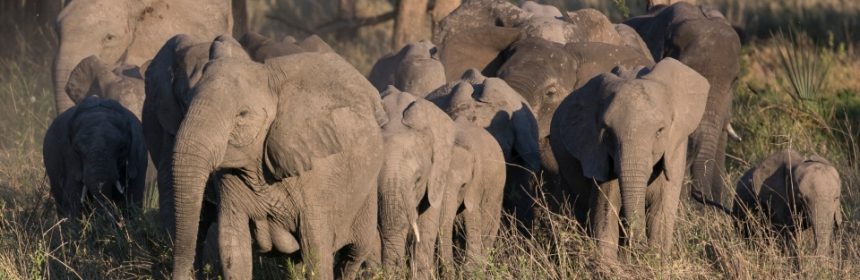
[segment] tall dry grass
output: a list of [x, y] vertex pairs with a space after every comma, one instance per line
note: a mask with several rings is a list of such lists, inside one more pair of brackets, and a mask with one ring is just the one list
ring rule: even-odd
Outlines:
[[[841, 36], [837, 27], [827, 41], [813, 38], [816, 46], [825, 50], [818, 58], [834, 61], [824, 85], [814, 93], [819, 98], [813, 105], [799, 106], [788, 94], [789, 76], [782, 70], [778, 49], [788, 47], [752, 31], [753, 44], [745, 47], [742, 76], [737, 85], [733, 125], [745, 140], [729, 144], [728, 177], [726, 181], [730, 186], [747, 169], [772, 152], [787, 147], [806, 152], [817, 152], [835, 163], [843, 179], [843, 212], [845, 221], [837, 232], [840, 251], [835, 259], [820, 259], [801, 252], [796, 256], [785, 252], [786, 244], [770, 233], [766, 224], [757, 225], [758, 233], [748, 240], [739, 235], [728, 217], [716, 211], [700, 212], [684, 200], [676, 227], [674, 253], [662, 261], [649, 252], [624, 252], [624, 266], [602, 267], [596, 258], [595, 245], [568, 214], [540, 211], [538, 227], [525, 235], [513, 227], [503, 227], [481, 270], [459, 272], [455, 278], [534, 279], [587, 279], [591, 278], [634, 279], [665, 278], [740, 279], [851, 279], [860, 273], [860, 239], [857, 218], [860, 213], [860, 195], [855, 187], [860, 186], [860, 147], [857, 143], [860, 111], [855, 65], [860, 65], [860, 56], [852, 51], [853, 36]], [[169, 268], [171, 245], [159, 230], [152, 211], [138, 212], [119, 226], [99, 216], [86, 216], [79, 236], [69, 236], [68, 224], [58, 220], [48, 189], [41, 158], [42, 137], [54, 114], [49, 70], [55, 41], [48, 21], [23, 23], [20, 17], [4, 17], [7, 11], [0, 12], [0, 97], [0, 279], [121, 279], [164, 278]], [[338, 51], [366, 72], [375, 58], [388, 50], [386, 26], [365, 30], [359, 38], [328, 37]], [[302, 269], [281, 257], [255, 254], [255, 279], [276, 279], [288, 275], [300, 275]], [[752, 25], [766, 17], [749, 12], [760, 6], [773, 11], [791, 10], [791, 5], [775, 5], [775, 1], [746, 2], [734, 0], [713, 0], [742, 6], [736, 14], [745, 15], [742, 21]], [[258, 18], [255, 27], [267, 34], [282, 36], [296, 33], [269, 20]], [[282, 11], [309, 3], [273, 0], [250, 3], [273, 11]], [[615, 7], [608, 1], [559, 2], [559, 6], [590, 5], [612, 12]], [[370, 271], [368, 275], [378, 278], [398, 278], [403, 273]], [[390, 3], [377, 1], [366, 5], [379, 5], [364, 11], [369, 14], [390, 8]], [[845, 25], [844, 18], [835, 17], [827, 24], [818, 24], [814, 28]], [[831, 10], [858, 11], [856, 3], [849, 1]], [[795, 5], [814, 5], [809, 2], [840, 3], [834, 0], [791, 2]], [[321, 14], [312, 19], [323, 23], [331, 14]], [[801, 247], [808, 246], [808, 237], [800, 235]], [[813, 34], [813, 27], [801, 25], [800, 29]], [[773, 25], [793, 20], [781, 19]], [[301, 12], [290, 16], [301, 17]]]

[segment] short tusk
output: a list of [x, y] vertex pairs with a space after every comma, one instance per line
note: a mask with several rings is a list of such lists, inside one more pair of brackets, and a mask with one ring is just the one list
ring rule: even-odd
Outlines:
[[417, 223], [413, 221], [411, 224], [412, 229], [414, 233], [416, 241], [416, 243], [420, 243], [421, 241], [420, 234], [418, 228]]
[[117, 190], [120, 194], [124, 194], [124, 188], [121, 184], [119, 180], [118, 179], [115, 183], [115, 186]]
[[80, 197], [80, 201], [82, 205], [83, 204], [85, 200], [87, 192], [86, 186], [83, 186]]
[[737, 141], [741, 141], [743, 140], [736, 132], [731, 125], [731, 123], [727, 123], [726, 128], [725, 128], [729, 136], [733, 139]]

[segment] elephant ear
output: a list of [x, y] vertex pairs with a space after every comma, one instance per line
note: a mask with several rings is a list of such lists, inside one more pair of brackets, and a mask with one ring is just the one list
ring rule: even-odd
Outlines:
[[403, 124], [413, 129], [429, 131], [432, 142], [431, 164], [428, 183], [427, 194], [428, 201], [434, 206], [440, 206], [448, 183], [448, 171], [450, 168], [452, 153], [457, 132], [453, 122], [447, 114], [430, 102], [422, 99], [416, 99], [403, 113]]
[[323, 39], [316, 35], [312, 35], [307, 37], [296, 45], [300, 47], [307, 52], [330, 53], [334, 53], [334, 51]]
[[246, 59], [250, 60], [251, 58], [248, 54], [243, 48], [242, 45], [231, 36], [229, 35], [219, 35], [212, 43], [210, 49], [210, 60], [213, 60], [225, 58], [235, 58]]
[[552, 119], [550, 137], [560, 137], [557, 141], [562, 142], [566, 151], [581, 163], [583, 175], [600, 182], [609, 180], [611, 168], [609, 154], [605, 147], [606, 133], [600, 121], [599, 116], [604, 106], [605, 99], [604, 88], [608, 85], [620, 80], [617, 76], [607, 73], [591, 79], [586, 85], [568, 96], [560, 105]]
[[194, 44], [190, 36], [182, 34], [173, 37], [166, 42], [151, 61], [146, 69], [144, 76], [146, 98], [144, 99], [143, 114], [143, 124], [148, 132], [157, 125], [167, 133], [172, 135], [176, 134], [184, 114], [177, 101], [182, 91], [188, 91], [189, 87], [184, 69], [182, 69], [182, 59], [179, 52], [183, 49]]
[[519, 38], [521, 28], [517, 26], [529, 17], [530, 13], [524, 11], [506, 1], [496, 0], [477, 0], [475, 1], [466, 1], [450, 14], [442, 20], [434, 34], [433, 43], [440, 49], [439, 58], [445, 68], [447, 81], [456, 81], [468, 68], [476, 68], [486, 75], [493, 75], [501, 64], [500, 53]]
[[[803, 156], [792, 150], [787, 149], [775, 153], [769, 156], [758, 164], [752, 173], [751, 180], [753, 191], [758, 195], [767, 179], [775, 176], [779, 177], [783, 180], [791, 178], [784, 177], [788, 175], [786, 171], [791, 169], [791, 166], [799, 164], [803, 161]], [[775, 188], [779, 186], [771, 186]]]
[[105, 85], [110, 82], [117, 79], [108, 66], [96, 56], [92, 55], [82, 60], [73, 70], [70, 74], [68, 82], [66, 86], [66, 92], [69, 96], [76, 104], [81, 102], [88, 96], [94, 95], [101, 96], [105, 96], [103, 91]]
[[665, 134], [667, 144], [664, 156], [664, 173], [669, 181], [683, 180], [683, 171], [686, 160], [687, 140], [698, 126], [703, 116], [710, 86], [707, 80], [693, 69], [672, 58], [665, 58], [652, 68], [651, 72], [644, 75], [642, 79], [659, 83], [664, 85], [670, 103], [669, 105], [673, 110], [670, 123]]

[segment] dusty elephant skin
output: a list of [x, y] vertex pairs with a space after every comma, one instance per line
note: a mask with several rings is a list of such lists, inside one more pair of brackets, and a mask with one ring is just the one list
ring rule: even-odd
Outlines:
[[73, 105], [72, 101], [64, 92], [71, 71], [82, 59], [94, 55], [109, 65], [142, 65], [148, 60], [153, 57], [166, 40], [177, 34], [186, 33], [199, 40], [210, 40], [221, 34], [229, 34], [232, 29], [231, 5], [229, 0], [204, 1], [126, 0], [76, 0], [68, 2], [57, 18], [56, 30], [59, 40], [59, 46], [53, 64], [54, 91], [58, 115]]
[[52, 195], [56, 202], [59, 215], [74, 221], [81, 217], [81, 211], [96, 206], [112, 215], [117, 214], [106, 208], [109, 202], [116, 203], [120, 210], [130, 206], [140, 207], [143, 196], [147, 162], [146, 152], [140, 123], [134, 115], [115, 101], [93, 97], [89, 97], [56, 118], [49, 128], [45, 136], [43, 151], [45, 167], [50, 183]]
[[86, 97], [95, 95], [101, 97], [117, 101], [124, 107], [130, 111], [140, 120], [142, 111], [143, 101], [145, 97], [144, 88], [144, 82], [138, 67], [127, 65], [118, 67], [113, 69], [95, 56], [90, 56], [81, 61], [72, 71], [68, 80], [65, 91], [74, 103], [78, 104], [83, 101]]
[[[267, 60], [265, 64], [255, 63], [234, 49], [239, 43], [228, 37], [220, 37], [212, 44], [212, 58], [198, 83], [192, 90], [195, 94], [179, 129], [173, 154], [176, 215], [176, 239], [174, 251], [174, 278], [187, 278], [191, 276], [203, 191], [210, 173], [221, 172], [218, 230], [222, 269], [227, 279], [251, 279], [251, 242], [256, 241], [262, 251], [273, 250], [290, 254], [301, 248], [301, 256], [306, 266], [306, 277], [331, 279], [337, 269], [346, 278], [352, 278], [361, 264], [379, 248], [379, 234], [377, 230], [377, 178], [382, 162], [382, 139], [380, 128], [387, 120], [377, 90], [350, 65], [336, 54], [303, 53]], [[343, 263], [335, 267], [334, 254], [344, 248], [349, 248]], [[255, 228], [253, 239], [249, 220]]]
[[[789, 149], [777, 152], [769, 156], [756, 166], [745, 173], [737, 183], [734, 212], [741, 228], [746, 235], [750, 237], [752, 230], [750, 220], [759, 215], [767, 219], [776, 231], [786, 237], [792, 237], [798, 228], [804, 231], [813, 230], [815, 244], [814, 254], [820, 256], [831, 256], [835, 253], [832, 248], [834, 229], [841, 224], [841, 181], [837, 170], [825, 159], [818, 156], [805, 157], [795, 151]], [[798, 220], [802, 224], [795, 224]]]
[[[457, 131], [451, 118], [432, 103], [392, 87], [382, 93], [383, 105], [388, 115], [389, 122], [382, 127], [385, 146], [384, 163], [379, 175], [379, 226], [382, 239], [382, 258], [383, 268], [394, 273], [405, 264], [407, 248], [412, 248], [411, 266], [418, 279], [431, 279], [435, 270], [435, 247], [440, 224], [443, 197], [451, 186], [448, 174]], [[412, 242], [408, 242], [410, 230]]]
[[377, 61], [372, 68], [368, 78], [375, 87], [382, 93], [390, 84], [398, 89], [423, 98], [446, 83], [445, 71], [437, 55], [438, 49], [431, 43], [427, 41], [408, 43], [397, 52], [384, 56]]
[[324, 53], [329, 52], [334, 53], [333, 49], [319, 37], [316, 35], [309, 36], [300, 42], [298, 42], [292, 37], [288, 36], [280, 41], [274, 40], [255, 32], [248, 32], [238, 41], [248, 53], [252, 60], [263, 63], [268, 58], [284, 56], [297, 53], [308, 52], [315, 52]]
[[631, 70], [617, 69], [597, 77], [568, 97], [558, 108], [552, 122], [551, 145], [559, 164], [563, 182], [575, 195], [575, 210], [580, 221], [587, 222], [589, 233], [599, 241], [602, 257], [613, 261], [617, 255], [621, 217], [627, 228], [626, 240], [632, 248], [636, 248], [647, 238], [647, 244], [666, 256], [672, 246], [672, 236], [683, 178], [688, 138], [702, 118], [709, 87], [707, 80], [690, 68], [668, 57], [650, 69], [638, 68]]
[[693, 182], [690, 192], [694, 200], [724, 209], [729, 209], [731, 205], [731, 189], [724, 183], [727, 136], [731, 118], [732, 87], [739, 74], [740, 68], [740, 38], [734, 29], [720, 12], [703, 6], [695, 6], [688, 3], [680, 2], [667, 6], [661, 6], [646, 15], [629, 19], [625, 23], [635, 29], [644, 38], [655, 60], [671, 57], [680, 61], [697, 71], [709, 81], [711, 88], [708, 96], [705, 116], [694, 133], [690, 136], [688, 156], [688, 163]]
[[534, 193], [531, 188], [534, 176], [540, 170], [540, 157], [538, 147], [538, 126], [531, 108], [527, 101], [501, 79], [484, 77], [475, 68], [467, 71], [459, 81], [448, 84], [431, 93], [427, 98], [435, 103], [454, 119], [469, 122], [488, 131], [501, 147], [507, 167], [504, 206], [505, 210], [515, 215], [518, 220], [528, 225], [532, 217], [532, 197]]
[[[439, 237], [439, 256], [443, 271], [447, 272], [455, 260], [453, 238], [458, 234], [465, 242], [465, 247], [458, 250], [465, 253], [465, 267], [470, 270], [481, 271], [486, 261], [488, 249], [493, 247], [501, 221], [502, 205], [505, 181], [505, 166], [503, 154], [499, 146], [495, 144], [492, 136], [484, 129], [465, 120], [461, 119], [456, 121], [457, 135], [449, 175], [449, 179], [453, 187], [449, 188], [444, 198]], [[461, 220], [462, 224], [455, 227], [455, 220]]]

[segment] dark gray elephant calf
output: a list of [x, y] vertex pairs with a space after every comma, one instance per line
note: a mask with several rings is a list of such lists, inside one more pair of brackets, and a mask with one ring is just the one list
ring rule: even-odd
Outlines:
[[59, 215], [73, 220], [79, 218], [82, 210], [86, 209], [89, 201], [105, 207], [109, 201], [117, 204], [122, 209], [128, 206], [140, 206], [143, 196], [147, 162], [146, 150], [140, 123], [134, 115], [115, 101], [93, 97], [89, 97], [57, 117], [46, 132], [43, 149], [44, 163], [51, 187], [51, 192], [56, 202]]
[[840, 204], [841, 182], [838, 172], [829, 161], [818, 156], [805, 157], [792, 150], [784, 150], [772, 154], [755, 167], [746, 172], [737, 184], [734, 211], [742, 229], [746, 235], [751, 235], [750, 215], [763, 214], [776, 230], [788, 237], [792, 235], [799, 226], [801, 230], [813, 229], [815, 244], [815, 254], [822, 256], [832, 254], [833, 229], [841, 223], [841, 208]]

